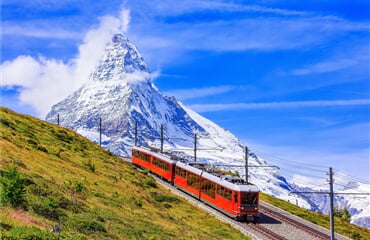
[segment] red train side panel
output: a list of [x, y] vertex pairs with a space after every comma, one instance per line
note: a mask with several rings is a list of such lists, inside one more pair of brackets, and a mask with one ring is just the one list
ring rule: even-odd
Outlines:
[[176, 186], [186, 192], [190, 194], [199, 199], [200, 197], [200, 178], [202, 171], [199, 169], [192, 167], [190, 167], [185, 164], [181, 162], [177, 162], [175, 171], [174, 184]]
[[163, 155], [161, 155], [154, 153], [149, 149], [141, 147], [134, 147], [132, 150], [132, 162], [137, 165], [147, 169], [160, 176], [170, 182], [172, 182], [173, 179], [176, 162], [176, 161], [170, 159]]

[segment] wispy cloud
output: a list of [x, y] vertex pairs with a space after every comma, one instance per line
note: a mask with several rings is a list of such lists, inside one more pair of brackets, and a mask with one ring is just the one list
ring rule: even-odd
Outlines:
[[[193, 6], [176, 3], [176, 7], [168, 3], [159, 4], [149, 16], [145, 15], [144, 20], [133, 22], [132, 28], [135, 32], [129, 32], [130, 37], [140, 48], [150, 63], [154, 61], [169, 64], [186, 52], [195, 50], [220, 52], [231, 51], [270, 51], [310, 49], [328, 44], [338, 39], [337, 37], [356, 32], [367, 34], [368, 30], [368, 22], [352, 21], [333, 16], [324, 16], [313, 13], [296, 12], [287, 10], [245, 5], [239, 9], [246, 14], [239, 14], [237, 18], [226, 18], [227, 14], [216, 14], [213, 18], [202, 21], [198, 17], [196, 22], [189, 21], [189, 18], [180, 19], [181, 14], [189, 13], [196, 14], [199, 10], [210, 11], [217, 9], [221, 11], [237, 11], [234, 5], [221, 2], [213, 3], [202, 1], [197, 3]], [[247, 12], [252, 10], [263, 12], [281, 12], [279, 16], [261, 13], [258, 18]], [[173, 14], [176, 21], [166, 21], [164, 17]], [[144, 11], [137, 14], [146, 14], [148, 12], [139, 8], [134, 11]], [[305, 70], [298, 70], [293, 74], [304, 74]], [[325, 66], [311, 66], [317, 68], [323, 71]], [[339, 64], [350, 64], [345, 61]], [[161, 58], [157, 59], [160, 53]]]
[[338, 60], [330, 61], [317, 63], [315, 64], [309, 65], [299, 69], [294, 70], [290, 72], [293, 75], [298, 75], [317, 74], [326, 73], [344, 69], [352, 66], [356, 64], [356, 61], [351, 59], [340, 59]]
[[52, 28], [52, 26], [45, 28], [40, 28], [36, 26], [32, 26], [27, 24], [21, 26], [20, 24], [16, 25], [11, 25], [3, 24], [2, 33], [2, 35], [21, 36], [26, 37], [43, 38], [66, 39], [81, 39], [82, 35], [82, 33], [69, 30], [59, 29], [54, 26]]
[[173, 90], [165, 92], [163, 93], [166, 95], [176, 96], [176, 98], [178, 98], [182, 100], [182, 101], [191, 99], [202, 98], [215, 95], [226, 93], [231, 91], [237, 88], [236, 86], [214, 86], [216, 87], [199, 88], [181, 89], [177, 90]]
[[189, 105], [190, 108], [198, 112], [207, 112], [226, 111], [250, 109], [266, 109], [289, 108], [312, 107], [349, 106], [370, 105], [370, 99], [357, 99], [355, 100], [331, 100], [309, 101], [282, 102], [275, 102], [253, 103], [243, 103], [221, 104], [195, 104]]
[[353, 68], [357, 66], [368, 65], [369, 62], [368, 45], [357, 44], [359, 45], [354, 46], [351, 48], [346, 48], [336, 49], [330, 58], [317, 62], [305, 65], [305, 66], [286, 72], [287, 75], [300, 76], [312, 74], [318, 74], [334, 72], [342, 70], [346, 70], [350, 68]]
[[35, 110], [40, 118], [44, 117], [52, 105], [66, 97], [67, 95], [76, 90], [86, 81], [96, 65], [113, 33], [127, 31], [130, 19], [129, 10], [123, 9], [119, 17], [107, 16], [101, 18], [98, 26], [89, 30], [84, 37], [82, 44], [78, 48], [78, 55], [66, 62], [55, 59], [48, 59], [42, 56], [37, 58], [30, 56], [19, 56], [15, 59], [10, 61], [6, 61], [1, 64], [2, 75], [1, 88], [16, 88], [19, 92], [19, 102], [31, 105]]
[[174, 3], [171, 1], [155, 0], [146, 3], [148, 8], [151, 8], [156, 14], [172, 16], [173, 15], [178, 15], [190, 13], [200, 11], [209, 11], [232, 12], [248, 12], [263, 13], [276, 14], [285, 16], [298, 15], [308, 15], [305, 12], [285, 9], [261, 6], [257, 5], [232, 3], [223, 1], [201, 1], [197, 0], [183, 1], [175, 3], [176, 7], [174, 9]]

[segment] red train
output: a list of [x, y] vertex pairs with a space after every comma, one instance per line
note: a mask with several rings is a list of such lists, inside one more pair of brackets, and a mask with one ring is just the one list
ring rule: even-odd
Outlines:
[[158, 150], [141, 147], [133, 147], [132, 152], [132, 161], [134, 164], [147, 169], [176, 186], [176, 187], [215, 208], [227, 215], [237, 220], [243, 220], [254, 221], [258, 214], [259, 191], [256, 185], [244, 183], [244, 180], [227, 175], [211, 170], [204, 165], [195, 162], [191, 163], [182, 161], [179, 158], [169, 154], [159, 153]]

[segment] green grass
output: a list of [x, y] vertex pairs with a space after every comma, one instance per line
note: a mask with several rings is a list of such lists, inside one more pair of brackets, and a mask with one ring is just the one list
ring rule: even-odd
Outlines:
[[[0, 143], [1, 149], [0, 160], [0, 171], [5, 172], [9, 166], [15, 166], [25, 179], [26, 193], [20, 208], [16, 209], [9, 205], [1, 206], [0, 217], [1, 239], [249, 239], [228, 225], [219, 221], [205, 212], [181, 199], [155, 183], [153, 179], [144, 172], [138, 171], [128, 164], [81, 136], [67, 129], [56, 126], [25, 115], [21, 115], [5, 108], [0, 108]], [[53, 225], [58, 225], [61, 229], [60, 233], [50, 232]]]
[[[260, 199], [275, 206], [287, 211], [293, 214], [302, 218], [325, 228], [330, 229], [330, 222], [329, 215], [326, 215], [318, 213], [312, 212], [308, 210], [295, 205], [283, 200], [261, 193], [260, 195]], [[334, 226], [335, 232], [351, 238], [355, 240], [360, 239], [369, 239], [370, 234], [370, 230], [364, 227], [361, 227], [351, 224], [344, 219], [343, 218], [335, 217]]]

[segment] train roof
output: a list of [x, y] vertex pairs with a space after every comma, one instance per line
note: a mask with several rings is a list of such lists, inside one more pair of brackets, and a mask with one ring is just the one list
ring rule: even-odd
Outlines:
[[259, 191], [257, 186], [246, 182], [240, 178], [233, 177], [228, 175], [220, 174], [217, 172], [208, 172], [207, 169], [204, 164], [199, 163], [195, 162], [190, 162], [186, 163], [182, 162], [177, 162], [176, 166], [178, 166], [189, 171], [199, 175], [202, 175], [202, 177], [212, 181], [218, 184], [228, 188], [232, 190], [244, 192], [257, 192]]
[[177, 156], [166, 153], [161, 153], [159, 149], [144, 147], [136, 147], [131, 148], [134, 150], [138, 150], [154, 156], [162, 160], [180, 167], [198, 175], [202, 175], [202, 177], [212, 181], [218, 184], [228, 188], [236, 191], [247, 192], [257, 192], [259, 191], [257, 186], [249, 183], [246, 183], [243, 179], [223, 174], [219, 172], [211, 171], [208, 166], [199, 162], [190, 162], [180, 161], [181, 159]]
[[164, 161], [173, 164], [174, 164], [178, 161], [172, 159], [168, 156], [164, 154], [160, 153], [161, 152], [157, 149], [144, 147], [136, 147], [138, 146], [131, 148], [137, 150], [138, 150], [154, 156], [155, 157], [159, 158]]

